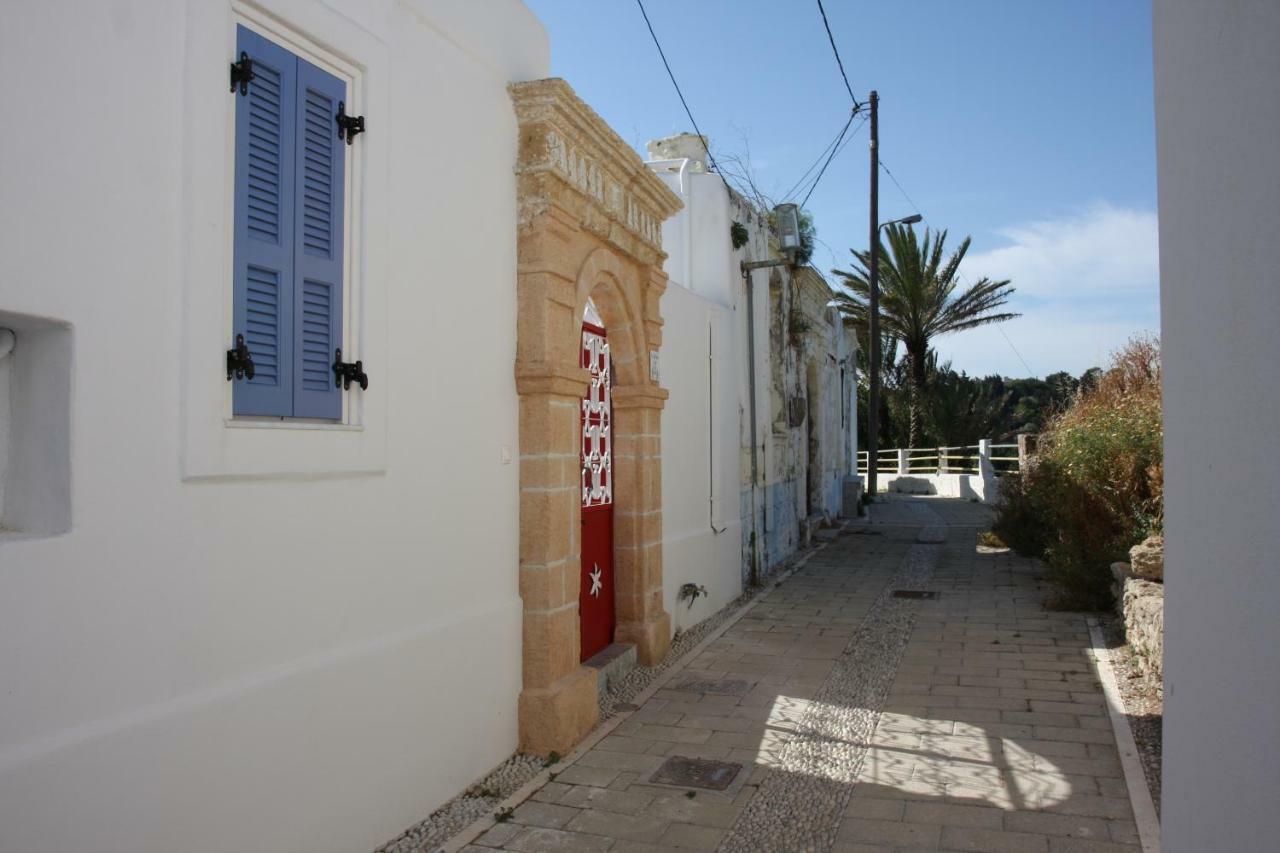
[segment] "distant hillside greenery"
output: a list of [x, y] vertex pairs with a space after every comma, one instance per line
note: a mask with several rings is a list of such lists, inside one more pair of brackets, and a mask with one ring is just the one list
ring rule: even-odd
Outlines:
[[[971, 446], [987, 438], [1001, 443], [1014, 441], [1018, 433], [1040, 433], [1053, 416], [1067, 407], [1081, 389], [1095, 385], [1103, 371], [1094, 367], [1078, 377], [1061, 371], [1042, 378], [973, 377], [954, 370], [948, 362], [938, 366], [935, 353], [930, 353], [926, 367], [927, 377], [924, 384], [924, 419], [916, 447]], [[883, 355], [879, 448], [901, 448], [910, 446], [910, 376], [906, 357], [899, 357], [895, 342], [887, 336], [881, 347]], [[866, 382], [867, 355], [865, 346], [859, 352], [858, 447], [865, 449], [868, 402]]]

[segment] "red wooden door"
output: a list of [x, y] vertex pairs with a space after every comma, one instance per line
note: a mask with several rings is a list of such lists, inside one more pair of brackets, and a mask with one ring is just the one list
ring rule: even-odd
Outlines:
[[615, 622], [615, 604], [613, 558], [613, 505], [611, 411], [611, 368], [608, 343], [604, 327], [584, 321], [582, 333], [581, 365], [591, 372], [591, 386], [581, 405], [581, 536], [580, 603], [581, 657], [584, 661], [613, 642]]

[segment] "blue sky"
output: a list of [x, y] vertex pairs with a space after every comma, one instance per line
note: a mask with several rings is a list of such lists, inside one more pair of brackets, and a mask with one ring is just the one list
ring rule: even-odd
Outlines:
[[[1154, 134], [1149, 1], [1138, 0], [921, 0], [880, 3], [823, 0], [851, 83], [861, 100], [872, 87], [881, 95], [881, 159], [932, 226], [950, 230], [949, 246], [972, 234], [973, 244], [961, 270], [965, 277], [1011, 278], [1018, 290], [1012, 305], [1025, 316], [1004, 324], [938, 339], [939, 353], [970, 374], [1041, 375], [1064, 369], [1076, 374], [1101, 362], [1133, 333], [1158, 330]], [[697, 121], [719, 157], [749, 153], [757, 183], [776, 199], [782, 197], [844, 125], [851, 105], [832, 55], [815, 0], [645, 0], [645, 7]], [[525, 0], [549, 30], [553, 75], [564, 77], [638, 151], [647, 140], [691, 129], [633, 0]], [[848, 248], [866, 246], [869, 166], [865, 125], [834, 160], [806, 206], [815, 216], [820, 246], [813, 262], [822, 270], [848, 265]], [[913, 213], [914, 207], [882, 171], [880, 185], [882, 220]]]

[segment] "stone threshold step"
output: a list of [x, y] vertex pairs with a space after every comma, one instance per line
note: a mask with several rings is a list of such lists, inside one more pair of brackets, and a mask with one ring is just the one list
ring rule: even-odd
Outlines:
[[585, 661], [584, 665], [597, 670], [597, 686], [598, 694], [603, 697], [611, 686], [627, 675], [636, 665], [637, 658], [635, 645], [628, 643], [613, 643]]

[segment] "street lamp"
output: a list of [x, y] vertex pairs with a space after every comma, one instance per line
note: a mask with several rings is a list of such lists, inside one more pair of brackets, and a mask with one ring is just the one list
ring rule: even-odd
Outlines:
[[879, 227], [882, 229], [891, 225], [899, 224], [912, 225], [920, 222], [924, 219], [921, 214], [913, 214], [902, 218], [884, 223]]

